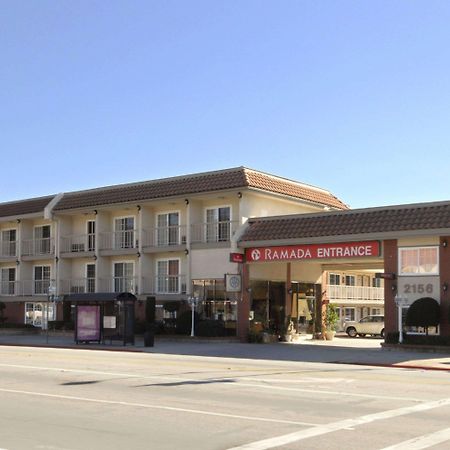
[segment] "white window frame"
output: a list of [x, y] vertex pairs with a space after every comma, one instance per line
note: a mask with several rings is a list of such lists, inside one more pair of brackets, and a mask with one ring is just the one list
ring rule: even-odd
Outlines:
[[[7, 266], [3, 267], [0, 267], [0, 281], [2, 284], [0, 291], [0, 295], [16, 295], [15, 288], [16, 288], [17, 276], [17, 267], [13, 266]], [[3, 270], [10, 270], [13, 269], [14, 271], [14, 280], [12, 281], [8, 280], [7, 283], [8, 288], [6, 290], [3, 284], [3, 276], [2, 274]], [[9, 293], [10, 288], [9, 290], [10, 282], [14, 283], [13, 286], [13, 293]], [[4, 292], [9, 291], [7, 293]]]
[[[112, 224], [113, 234], [114, 238], [112, 243], [114, 249], [123, 249], [121, 248], [129, 249], [136, 248], [137, 236], [137, 227], [136, 229], [137, 220], [136, 215], [125, 215], [123, 216], [117, 216], [112, 218]], [[130, 247], [119, 245], [117, 242], [118, 233], [125, 233], [128, 231], [133, 231], [133, 235], [132, 244]], [[129, 219], [132, 218], [133, 220], [133, 230], [116, 230], [116, 220]]]
[[[340, 286], [342, 281], [342, 275], [334, 272], [330, 272], [328, 275], [328, 279], [329, 285], [334, 286]], [[334, 277], [338, 277], [339, 279], [339, 284], [334, 284], [331, 282], [331, 278], [332, 276]]]
[[[156, 212], [155, 221], [155, 226], [156, 232], [155, 241], [158, 246], [180, 245], [181, 239], [181, 210], [172, 210], [166, 211]], [[166, 216], [168, 220], [169, 214], [178, 214], [177, 236], [178, 238], [175, 244], [170, 243], [170, 238], [167, 239], [167, 244], [159, 244], [159, 236], [160, 228], [158, 218], [159, 220], [159, 216]], [[170, 231], [170, 225], [167, 223], [168, 224], [163, 228], [167, 228], [167, 234], [169, 237]]]
[[[96, 219], [90, 219], [86, 220], [86, 228], [85, 226], [86, 234], [86, 251], [95, 251], [97, 242], [96, 236], [97, 232], [97, 223]], [[90, 222], [94, 224], [94, 233], [89, 233], [89, 226]], [[93, 243], [93, 247], [90, 246], [91, 241], [91, 239]]]
[[[398, 250], [398, 272], [399, 276], [427, 276], [434, 275], [438, 276], [439, 274], [440, 263], [439, 254], [439, 245], [430, 245], [428, 246], [421, 246], [399, 247]], [[420, 265], [420, 249], [436, 249], [436, 271], [430, 272], [406, 272], [402, 271], [402, 251], [413, 250], [417, 250], [418, 254], [417, 269], [419, 269]]]
[[[3, 254], [4, 247], [6, 243], [10, 244], [14, 243], [15, 252], [9, 252], [11, 251], [5, 252], [5, 256], [16, 256], [17, 254], [18, 233], [18, 229], [16, 228], [6, 228], [0, 230], [0, 241], [1, 249], [0, 254]], [[16, 238], [14, 241], [8, 240], [3, 240], [3, 233], [10, 232], [15, 230]]]
[[[156, 281], [155, 292], [161, 294], [181, 294], [181, 287], [182, 283], [181, 276], [181, 258], [160, 258], [155, 261], [156, 265], [156, 271], [155, 269], [156, 277]], [[159, 290], [159, 277], [167, 277], [169, 280], [169, 287], [170, 285], [170, 275], [167, 270], [167, 274], [160, 274], [158, 268], [159, 270], [159, 262], [168, 262], [167, 269], [169, 269], [169, 265], [170, 261], [178, 261], [178, 274], [176, 275], [177, 279], [177, 283], [178, 285], [176, 290], [172, 291], [168, 288], [167, 290]]]
[[[204, 213], [205, 233], [205, 242], [211, 243], [214, 242], [227, 242], [231, 241], [232, 233], [232, 228], [233, 209], [231, 204], [226, 204], [224, 205], [220, 205], [208, 207], [209, 206], [205, 207]], [[218, 228], [216, 233], [217, 239], [215, 240], [208, 240], [208, 226], [216, 224], [217, 228], [221, 222], [219, 219], [217, 222], [208, 222], [208, 211], [213, 210], [217, 210], [218, 213], [220, 208], [229, 208], [229, 233], [228, 240], [220, 240], [219, 235], [220, 233]]]
[[[136, 288], [135, 284], [136, 272], [136, 268], [135, 261], [131, 260], [120, 260], [118, 261], [112, 261], [112, 281], [113, 279], [112, 288], [112, 292], [117, 292], [115, 289], [115, 282], [116, 278], [115, 273], [115, 265], [118, 264], [127, 264], [131, 263], [133, 268], [133, 274], [132, 278], [133, 286], [132, 293], [135, 294]], [[122, 279], [126, 279], [125, 275]]]
[[33, 265], [33, 290], [32, 290], [34, 295], [48, 295], [48, 292], [36, 292], [36, 282], [38, 281], [43, 282], [48, 280], [45, 278], [39, 279], [41, 280], [36, 280], [35, 275], [36, 277], [36, 268], [39, 267], [45, 268], [48, 267], [49, 269], [49, 279], [48, 277], [49, 287], [52, 279], [52, 266], [48, 264], [36, 264], [38, 265]]
[[94, 293], [97, 292], [97, 265], [96, 263], [88, 262], [90, 263], [85, 263], [85, 277], [86, 281], [85, 286], [85, 292], [89, 293], [91, 292], [88, 287], [89, 285], [89, 283], [92, 278], [88, 277], [88, 266], [92, 266], [93, 265], [95, 269], [95, 275], [93, 279], [94, 281]]
[[[33, 254], [41, 255], [52, 254], [52, 244], [51, 246], [52, 240], [53, 232], [51, 224], [42, 224], [38, 225], [33, 225]], [[45, 238], [41, 237], [40, 238], [36, 236], [36, 230], [39, 228], [43, 228], [45, 227], [49, 227], [49, 237]], [[48, 252], [45, 247], [44, 240], [48, 240]], [[38, 244], [38, 249], [36, 248]]]

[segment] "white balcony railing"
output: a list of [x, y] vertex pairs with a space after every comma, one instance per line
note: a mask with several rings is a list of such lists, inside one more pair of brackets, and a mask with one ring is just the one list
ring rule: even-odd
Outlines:
[[344, 300], [365, 300], [369, 301], [376, 300], [384, 300], [384, 288], [380, 287], [360, 286], [349, 286], [327, 285], [327, 293], [328, 297], [331, 302], [335, 301]]
[[100, 233], [100, 250], [110, 250], [131, 249], [138, 248], [137, 234], [136, 230], [125, 230], [127, 231], [106, 232]]
[[60, 280], [60, 293], [63, 294], [88, 293], [92, 293], [96, 292], [96, 282], [95, 278], [82, 278], [78, 279], [64, 279]]
[[0, 257], [17, 257], [17, 241], [1, 241], [0, 244]]
[[143, 247], [162, 247], [169, 246], [186, 244], [186, 226], [168, 226], [164, 227], [159, 227], [143, 230]]
[[65, 236], [61, 237], [61, 253], [71, 253], [86, 252], [95, 251], [95, 234], [91, 233], [93, 234], [75, 235]]
[[137, 277], [113, 277], [109, 278], [103, 278], [99, 280], [99, 292], [113, 292], [117, 293], [128, 292], [135, 294], [138, 293], [138, 288]]
[[181, 294], [186, 292], [186, 275], [162, 275], [155, 277], [155, 293], [160, 294]]
[[39, 256], [50, 255], [54, 254], [54, 238], [40, 238], [38, 239], [30, 239], [22, 241], [22, 256]]
[[238, 226], [238, 221], [221, 221], [217, 222], [193, 224], [191, 230], [191, 243], [209, 243], [228, 242], [230, 241]]
[[19, 291], [19, 286], [20, 286], [18, 281], [0, 281], [0, 295], [9, 296], [18, 295]]
[[26, 295], [24, 296], [33, 295], [48, 295], [49, 288], [50, 284], [50, 280], [46, 279], [42, 280], [23, 280], [14, 282], [15, 284], [15, 295]]

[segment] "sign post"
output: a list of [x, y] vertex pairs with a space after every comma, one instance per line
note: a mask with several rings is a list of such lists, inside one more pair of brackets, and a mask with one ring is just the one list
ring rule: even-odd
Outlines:
[[403, 308], [409, 306], [409, 300], [407, 296], [403, 296], [396, 295], [395, 298], [395, 302], [398, 308], [398, 319], [399, 339], [399, 343], [402, 344], [403, 342], [403, 327], [402, 320]]

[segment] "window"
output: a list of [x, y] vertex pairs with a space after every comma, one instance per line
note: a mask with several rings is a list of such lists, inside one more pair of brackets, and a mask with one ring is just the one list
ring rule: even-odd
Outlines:
[[41, 226], [36, 226], [34, 229], [34, 254], [47, 254], [51, 253], [51, 229], [50, 225], [45, 225]]
[[126, 292], [135, 293], [134, 278], [134, 262], [122, 262], [120, 263], [114, 263], [114, 292], [120, 292], [118, 293]]
[[345, 278], [345, 285], [348, 286], [355, 286], [355, 276], [351, 275], [346, 275]]
[[206, 242], [224, 242], [230, 240], [231, 233], [230, 224], [231, 214], [230, 207], [218, 207], [220, 208], [206, 209]]
[[340, 279], [340, 275], [331, 273], [329, 275], [329, 284], [332, 285], [340, 285], [341, 283]]
[[430, 246], [428, 247], [421, 247], [399, 248], [399, 273], [402, 275], [422, 275], [426, 274], [431, 275], [439, 275], [439, 265], [438, 246]]
[[87, 264], [86, 267], [86, 292], [90, 293], [94, 293], [95, 292], [95, 288], [96, 268], [95, 264]]
[[119, 218], [115, 219], [115, 248], [134, 248], [134, 217], [126, 217], [124, 218]]
[[162, 260], [157, 262], [157, 293], [180, 293], [179, 270], [179, 260]]
[[355, 319], [355, 308], [344, 308], [344, 312], [345, 320], [348, 321], [354, 321]]
[[382, 287], [381, 284], [381, 279], [379, 278], [372, 278], [372, 287], [376, 287], [378, 288]]
[[10, 230], [3, 230], [1, 233], [1, 242], [0, 255], [5, 256], [16, 256], [16, 232], [15, 228]]
[[15, 293], [16, 272], [16, 268], [1, 268], [0, 290], [1, 295], [14, 295]]
[[[381, 308], [372, 308], [372, 315], [374, 315], [381, 316], [382, 314]], [[382, 319], [382, 317], [380, 321], [384, 320]]]
[[157, 217], [157, 240], [158, 246], [177, 245], [179, 244], [179, 214], [177, 211], [172, 213], [160, 214]]
[[34, 294], [43, 294], [48, 295], [48, 290], [50, 283], [50, 266], [34, 266]]
[[90, 251], [95, 251], [95, 234], [96, 224], [95, 220], [91, 220], [87, 221], [87, 250]]

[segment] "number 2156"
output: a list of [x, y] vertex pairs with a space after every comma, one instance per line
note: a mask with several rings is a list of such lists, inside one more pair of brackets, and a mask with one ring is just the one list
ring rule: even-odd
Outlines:
[[433, 292], [433, 285], [430, 283], [426, 284], [405, 284], [404, 287], [404, 293], [407, 294], [424, 294], [422, 293], [432, 294]]

